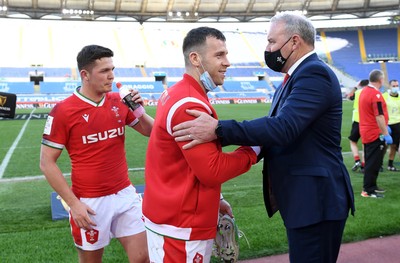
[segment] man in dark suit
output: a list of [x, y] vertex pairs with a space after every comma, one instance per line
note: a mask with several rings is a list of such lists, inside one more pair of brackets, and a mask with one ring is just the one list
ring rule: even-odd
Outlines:
[[285, 12], [272, 17], [268, 34], [268, 42], [265, 53], [266, 64], [273, 70], [290, 74], [288, 80], [277, 89], [268, 116], [248, 121], [238, 122], [234, 120], [217, 120], [206, 114], [189, 110], [187, 112], [197, 118], [174, 127], [176, 140], [181, 141], [192, 140], [183, 147], [187, 149], [206, 141], [219, 139], [222, 145], [262, 145], [264, 158], [263, 181], [264, 200], [269, 217], [279, 210], [286, 228], [289, 246], [290, 262], [318, 262], [323, 263], [336, 262], [346, 221], [350, 210], [354, 211], [354, 197], [349, 175], [343, 162], [341, 150], [342, 98], [339, 82], [332, 70], [320, 60], [314, 50], [315, 29], [309, 20], [302, 16], [293, 13]]

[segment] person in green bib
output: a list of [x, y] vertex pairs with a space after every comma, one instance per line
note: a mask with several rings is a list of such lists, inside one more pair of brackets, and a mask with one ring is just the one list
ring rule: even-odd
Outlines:
[[391, 135], [393, 139], [393, 144], [391, 144], [389, 149], [388, 164], [388, 168], [387, 166], [388, 171], [400, 171], [394, 165], [394, 159], [399, 147], [400, 135], [400, 107], [399, 86], [399, 81], [394, 79], [389, 81], [390, 89], [386, 92], [383, 95], [387, 105], [389, 117], [389, 121], [388, 123], [391, 130]]

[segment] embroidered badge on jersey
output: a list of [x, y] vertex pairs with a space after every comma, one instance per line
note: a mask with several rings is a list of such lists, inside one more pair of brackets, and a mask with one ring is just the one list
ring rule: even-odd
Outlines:
[[92, 230], [88, 230], [85, 232], [86, 240], [88, 243], [93, 244], [97, 242], [98, 240], [99, 234], [98, 230], [94, 229], [90, 229]]
[[116, 117], [118, 118], [120, 116], [118, 110], [119, 112], [119, 108], [115, 106], [113, 106], [111, 110], [114, 112]]
[[193, 263], [203, 263], [203, 255], [199, 254], [201, 253], [196, 253], [193, 259]]

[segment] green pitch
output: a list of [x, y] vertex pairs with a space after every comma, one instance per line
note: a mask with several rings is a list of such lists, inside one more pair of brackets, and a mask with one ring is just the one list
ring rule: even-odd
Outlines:
[[[0, 120], [0, 159], [4, 163], [8, 160], [0, 183], [0, 262], [77, 262], [77, 255], [73, 245], [67, 220], [51, 221], [50, 196], [52, 190], [42, 176], [39, 167], [39, 159], [40, 145], [45, 119], [32, 119], [28, 120]], [[245, 234], [249, 242], [250, 248], [244, 239], [240, 239], [240, 259], [259, 257], [287, 252], [286, 234], [279, 213], [270, 219], [265, 212], [262, 195], [262, 164], [257, 164], [247, 173], [224, 184], [223, 189], [224, 196], [232, 205], [238, 226]], [[375, 237], [400, 233], [400, 226], [398, 222], [400, 215], [400, 172], [391, 172], [385, 171], [379, 175], [379, 185], [387, 190], [384, 199], [361, 198], [360, 194], [362, 183], [362, 174], [350, 171], [353, 162], [347, 138], [351, 126], [352, 102], [345, 101], [343, 109], [342, 141], [343, 155], [348, 168], [355, 193], [356, 207], [356, 217], [349, 216], [344, 235], [344, 243]], [[263, 116], [268, 112], [269, 104], [251, 104], [246, 105], [215, 105], [220, 119], [230, 119], [245, 120]], [[144, 168], [147, 139], [133, 131], [128, 130], [126, 138], [127, 159], [130, 168]], [[105, 249], [104, 262], [128, 262], [118, 241], [114, 241]], [[131, 180], [136, 184], [142, 184], [144, 180], [143, 170], [136, 171], [132, 169], [130, 173]], [[59, 162], [60, 167], [67, 175], [70, 171], [70, 165], [67, 154], [63, 153]], [[147, 107], [147, 111], [150, 115], [155, 116], [155, 108]], [[37, 109], [34, 114], [46, 113], [48, 111]], [[236, 147], [227, 147], [223, 150], [230, 151]], [[399, 156], [396, 156], [395, 163], [398, 167]], [[28, 113], [31, 111], [25, 110], [16, 113]], [[385, 169], [387, 162], [386, 157], [384, 163]], [[20, 180], [10, 180], [16, 177]]]

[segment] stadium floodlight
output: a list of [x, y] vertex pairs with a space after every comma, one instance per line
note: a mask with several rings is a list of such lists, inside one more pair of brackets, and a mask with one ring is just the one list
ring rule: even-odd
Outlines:
[[194, 21], [198, 21], [198, 12], [195, 12], [193, 13], [189, 11], [176, 11], [176, 13], [172, 12], [174, 11], [169, 11], [166, 18], [167, 21], [181, 21], [185, 22]]
[[90, 18], [92, 19], [94, 15], [94, 11], [92, 10], [73, 9], [63, 9], [62, 12], [63, 15], [68, 17], [70, 18], [74, 18], [78, 19], [83, 18]]

